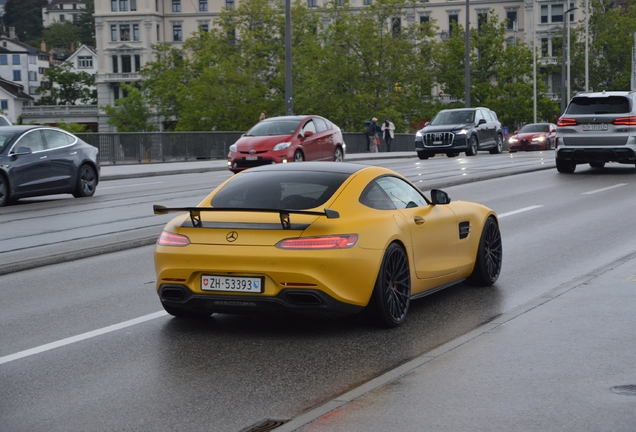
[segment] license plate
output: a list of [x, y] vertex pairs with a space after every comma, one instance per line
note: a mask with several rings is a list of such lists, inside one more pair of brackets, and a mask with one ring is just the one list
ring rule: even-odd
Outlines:
[[201, 282], [201, 289], [205, 291], [245, 292], [252, 293], [263, 293], [263, 278], [261, 277], [224, 276], [214, 275], [202, 275]]
[[608, 125], [606, 124], [583, 124], [582, 126], [582, 130], [585, 131], [607, 131], [608, 129]]
[[252, 161], [258, 160], [258, 157], [256, 156], [247, 156], [246, 155], [245, 160]]

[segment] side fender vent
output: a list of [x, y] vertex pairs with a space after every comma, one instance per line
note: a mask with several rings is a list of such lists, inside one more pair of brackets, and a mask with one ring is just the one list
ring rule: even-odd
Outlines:
[[470, 231], [470, 222], [466, 221], [464, 222], [460, 222], [459, 225], [459, 237], [460, 239], [464, 239], [469, 235]]

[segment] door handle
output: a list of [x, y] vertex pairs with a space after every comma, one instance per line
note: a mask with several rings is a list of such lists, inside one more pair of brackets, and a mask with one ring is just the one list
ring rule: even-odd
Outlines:
[[424, 218], [419, 216], [415, 216], [414, 219], [415, 224], [417, 225], [421, 225], [425, 223], [425, 219]]
[[40, 160], [45, 159], [49, 156], [42, 156], [41, 155]]

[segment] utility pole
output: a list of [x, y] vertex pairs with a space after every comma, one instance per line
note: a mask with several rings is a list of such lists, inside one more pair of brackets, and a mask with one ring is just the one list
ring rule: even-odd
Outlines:
[[292, 58], [291, 35], [291, 0], [285, 0], [285, 101], [286, 115], [293, 115], [293, 94], [292, 71]]
[[466, 0], [466, 7], [465, 30], [465, 108], [471, 108], [470, 93], [471, 89], [470, 82], [470, 31], [469, 8], [469, 0]]
[[[564, 12], [563, 17], [562, 49], [562, 63], [561, 86], [561, 114], [563, 114], [565, 110], [567, 104], [566, 97], [566, 59], [567, 51], [569, 47], [567, 47], [567, 20], [568, 14], [574, 10], [578, 9], [577, 7], [573, 7]], [[567, 3], [564, 3], [564, 10], [567, 5]]]

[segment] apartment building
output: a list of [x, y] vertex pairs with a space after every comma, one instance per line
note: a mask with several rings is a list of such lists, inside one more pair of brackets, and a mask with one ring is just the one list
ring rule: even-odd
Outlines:
[[22, 86], [24, 92], [37, 100], [39, 97], [35, 94], [35, 90], [40, 86], [43, 73], [49, 66], [49, 58], [48, 54], [21, 42], [14, 38], [2, 36], [0, 39], [0, 77], [5, 80], [10, 81]]
[[[178, 46], [200, 28], [207, 31], [213, 24], [222, 9], [235, 6], [235, 0], [95, 0], [96, 39], [99, 69], [96, 81], [99, 106], [114, 104], [116, 99], [123, 96], [120, 86], [122, 82], [132, 82], [142, 79], [138, 71], [146, 62], [154, 60], [151, 45], [164, 42]], [[538, 65], [558, 61], [553, 54], [560, 50], [560, 38], [555, 37], [562, 29], [565, 7], [576, 6], [574, 0], [567, 3], [550, 0], [470, 0], [468, 11], [471, 28], [477, 27], [495, 13], [500, 20], [507, 19], [507, 31], [508, 43], [515, 43], [516, 39], [532, 45], [533, 36], [537, 47], [541, 46], [541, 58]], [[466, 19], [466, 0], [419, 0], [418, 5], [395, 12], [391, 25], [405, 27], [414, 23], [433, 22], [439, 27], [438, 38], [443, 39], [449, 36], [454, 22], [465, 25]], [[374, 0], [351, 0], [350, 5], [355, 8], [365, 8]], [[555, 93], [560, 86], [560, 74], [549, 79], [549, 84]], [[580, 8], [568, 15], [570, 22], [575, 24], [582, 15]], [[100, 116], [100, 131], [110, 131], [106, 116]], [[309, 8], [321, 6], [326, 0], [306, 0]]]
[[81, 13], [86, 7], [84, 0], [49, 0], [49, 2], [46, 6], [42, 8], [43, 27], [47, 27], [56, 22], [62, 23], [68, 21], [75, 23], [77, 22]]

